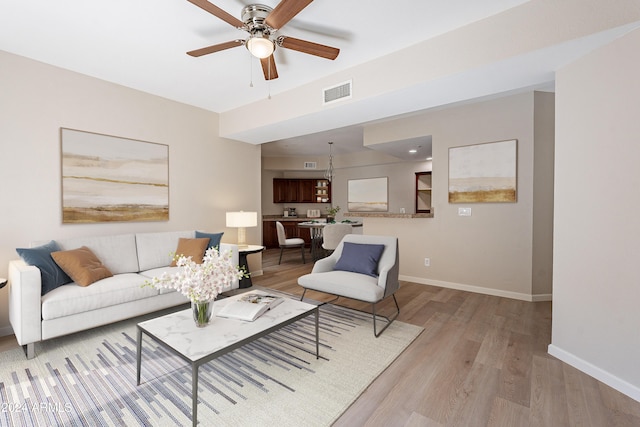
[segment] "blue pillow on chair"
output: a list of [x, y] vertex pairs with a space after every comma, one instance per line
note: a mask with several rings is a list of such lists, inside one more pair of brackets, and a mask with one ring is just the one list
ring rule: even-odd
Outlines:
[[48, 292], [62, 285], [72, 282], [72, 280], [57, 264], [51, 256], [52, 252], [60, 251], [60, 246], [53, 240], [44, 245], [32, 248], [16, 248], [18, 254], [27, 264], [38, 267], [41, 273], [41, 295], [45, 295]]
[[361, 244], [349, 242], [344, 242], [341, 255], [334, 267], [334, 270], [348, 271], [368, 275], [374, 277], [378, 277], [377, 268], [379, 260], [386, 246], [382, 244]]
[[219, 249], [220, 242], [223, 235], [223, 232], [217, 233], [207, 233], [196, 231], [195, 236], [195, 238], [208, 238], [210, 239], [209, 244], [206, 249], [205, 251], [213, 247], [217, 249]]

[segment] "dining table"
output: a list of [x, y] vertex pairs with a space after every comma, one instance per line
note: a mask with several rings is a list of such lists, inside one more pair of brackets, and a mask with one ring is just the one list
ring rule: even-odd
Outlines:
[[[323, 240], [323, 230], [325, 226], [337, 222], [327, 222], [323, 220], [308, 220], [310, 221], [301, 222], [296, 225], [300, 228], [306, 228], [310, 230], [311, 244], [311, 255], [314, 262], [326, 255], [326, 252], [322, 246]], [[362, 222], [349, 220], [344, 220], [339, 222], [352, 225], [352, 227], [362, 227]]]

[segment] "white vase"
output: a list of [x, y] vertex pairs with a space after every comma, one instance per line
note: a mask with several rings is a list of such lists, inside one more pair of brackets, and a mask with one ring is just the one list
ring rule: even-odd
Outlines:
[[201, 302], [192, 301], [191, 304], [193, 316], [195, 323], [197, 327], [203, 327], [207, 326], [210, 322], [213, 312], [213, 306], [214, 300], [209, 301]]

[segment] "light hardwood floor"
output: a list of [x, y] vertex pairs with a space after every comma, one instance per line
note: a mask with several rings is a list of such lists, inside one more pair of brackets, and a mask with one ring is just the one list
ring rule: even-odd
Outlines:
[[[402, 282], [397, 297], [401, 310], [398, 320], [423, 327], [424, 331], [412, 344], [363, 394], [334, 425], [339, 427], [368, 426], [580, 426], [640, 426], [640, 403], [547, 354], [547, 348], [551, 338], [551, 302], [532, 303], [406, 282]], [[299, 255], [286, 252], [281, 266], [277, 265], [279, 250], [275, 249], [263, 252], [263, 276], [253, 277], [254, 284], [300, 295], [301, 291], [296, 278], [311, 271], [312, 263], [302, 264]], [[341, 299], [336, 303], [366, 309], [366, 305]], [[307, 293], [308, 297], [320, 300], [329, 297], [316, 293]]]
[[[424, 327], [424, 331], [384, 373], [380, 375], [334, 425], [338, 427], [369, 426], [509, 426], [640, 426], [640, 403], [626, 396], [547, 354], [551, 328], [551, 302], [531, 303], [406, 282], [402, 282], [397, 295], [401, 310], [398, 320]], [[299, 252], [285, 251], [281, 265], [277, 265], [279, 250], [275, 249], [263, 252], [263, 275], [252, 278], [254, 284], [299, 295], [302, 293], [296, 278], [311, 271], [312, 263], [302, 264]], [[0, 351], [17, 347], [15, 336], [0, 338]], [[361, 309], [368, 308], [364, 304], [340, 298], [339, 304]], [[329, 300], [330, 296], [311, 292], [306, 295], [318, 300]], [[380, 307], [391, 311], [391, 305]]]

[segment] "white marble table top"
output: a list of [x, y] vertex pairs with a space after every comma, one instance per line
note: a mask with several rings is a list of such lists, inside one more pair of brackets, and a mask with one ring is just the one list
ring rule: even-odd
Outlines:
[[202, 328], [196, 328], [191, 309], [184, 310], [139, 323], [138, 326], [145, 331], [183, 355], [191, 361], [196, 361], [263, 332], [297, 316], [314, 310], [317, 306], [289, 298], [284, 298], [284, 301], [252, 322], [214, 316], [222, 307], [240, 296], [242, 294], [215, 301], [212, 318], [210, 324]]
[[265, 247], [261, 245], [248, 245], [245, 247], [240, 247], [238, 248], [239, 252], [258, 252], [265, 249]]

